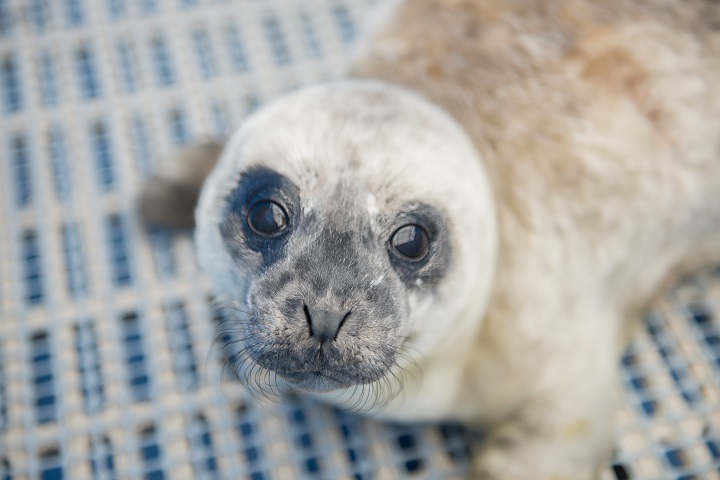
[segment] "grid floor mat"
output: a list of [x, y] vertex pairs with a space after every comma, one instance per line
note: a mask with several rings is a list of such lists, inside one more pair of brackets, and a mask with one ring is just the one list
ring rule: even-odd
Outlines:
[[[0, 479], [134, 479], [233, 478], [264, 479], [317, 478], [330, 479], [459, 478], [467, 471], [469, 434], [455, 425], [403, 426], [372, 423], [298, 397], [278, 406], [251, 399], [222, 369], [223, 361], [213, 343], [216, 318], [209, 303], [209, 284], [195, 262], [190, 236], [143, 232], [132, 204], [140, 181], [158, 161], [182, 145], [207, 136], [224, 136], [265, 100], [297, 86], [337, 76], [371, 0], [0, 0], [0, 463]], [[603, 473], [603, 479], [720, 479], [720, 317], [720, 270], [694, 276], [671, 292], [647, 317], [646, 325], [623, 359], [624, 405], [617, 415], [616, 459]]]

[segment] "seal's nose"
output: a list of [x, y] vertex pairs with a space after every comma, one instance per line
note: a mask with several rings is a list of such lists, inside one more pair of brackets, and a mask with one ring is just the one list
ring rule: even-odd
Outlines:
[[310, 331], [310, 336], [316, 338], [321, 344], [327, 341], [335, 340], [339, 332], [351, 311], [344, 312], [322, 309], [315, 309], [311, 312], [310, 308], [305, 303], [303, 307]]

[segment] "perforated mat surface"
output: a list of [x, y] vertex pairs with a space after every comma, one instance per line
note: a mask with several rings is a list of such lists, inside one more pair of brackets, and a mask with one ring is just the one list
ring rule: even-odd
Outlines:
[[[223, 371], [221, 354], [212, 346], [216, 319], [209, 303], [209, 285], [195, 261], [190, 237], [145, 232], [139, 225], [132, 204], [139, 182], [159, 160], [184, 144], [210, 135], [224, 136], [262, 102], [294, 87], [337, 76], [371, 0], [0, 0], [0, 479], [135, 479], [234, 478], [263, 479], [320, 478], [324, 479], [459, 478], [467, 471], [468, 435], [456, 426], [396, 426], [370, 422], [300, 398], [279, 405], [257, 402]], [[603, 473], [603, 479], [720, 479], [720, 317], [720, 270], [710, 270], [683, 283], [658, 304], [623, 361], [624, 403], [616, 418], [616, 459]]]

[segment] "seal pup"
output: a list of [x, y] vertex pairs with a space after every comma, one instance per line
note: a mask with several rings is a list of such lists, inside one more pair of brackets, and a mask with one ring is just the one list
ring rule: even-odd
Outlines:
[[[720, 7], [710, 0], [592, 1], [584, 0], [407, 0], [392, 3], [357, 53], [347, 79], [301, 90], [282, 97], [255, 114], [233, 135], [204, 186], [196, 214], [198, 255], [228, 313], [222, 327], [231, 339], [226, 348], [230, 362], [250, 380], [255, 374], [341, 403], [412, 370], [402, 381], [403, 394], [370, 405], [370, 414], [401, 421], [452, 419], [491, 428], [473, 460], [471, 479], [579, 480], [596, 478], [607, 457], [619, 356], [639, 313], [672, 275], [720, 258]], [[172, 195], [155, 201], [173, 205]], [[203, 157], [193, 161], [214, 163], [215, 158]]]

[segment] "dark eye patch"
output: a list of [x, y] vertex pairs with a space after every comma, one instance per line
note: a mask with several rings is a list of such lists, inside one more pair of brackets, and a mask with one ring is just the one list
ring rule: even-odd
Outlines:
[[300, 210], [300, 199], [298, 187], [285, 176], [267, 167], [250, 167], [242, 175], [237, 186], [228, 196], [223, 220], [220, 225], [220, 231], [231, 254], [237, 258], [249, 254], [248, 250], [261, 253], [264, 267], [272, 264], [281, 254], [286, 245], [289, 234], [296, 223]]
[[391, 223], [390, 234], [387, 243], [389, 256], [392, 266], [403, 282], [408, 288], [431, 287], [439, 283], [449, 266], [452, 254], [449, 236], [449, 230], [442, 211], [430, 205], [420, 202], [406, 205]]

